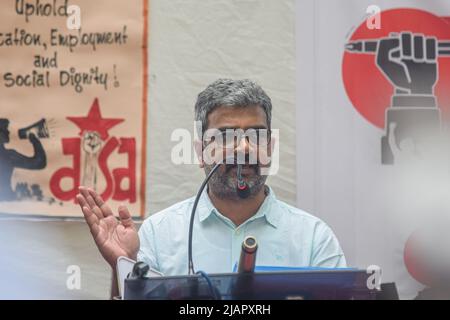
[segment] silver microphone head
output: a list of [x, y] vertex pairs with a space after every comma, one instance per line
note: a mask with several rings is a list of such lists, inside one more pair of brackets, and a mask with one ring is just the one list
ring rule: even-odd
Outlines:
[[244, 240], [242, 244], [241, 254], [238, 266], [238, 273], [249, 272], [254, 272], [255, 267], [256, 263], [256, 255], [258, 246], [255, 237], [251, 236], [247, 236]]

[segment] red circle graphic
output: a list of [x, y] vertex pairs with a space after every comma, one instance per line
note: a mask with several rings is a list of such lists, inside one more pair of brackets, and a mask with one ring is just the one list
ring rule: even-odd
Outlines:
[[[361, 54], [345, 52], [343, 57], [342, 72], [343, 80], [346, 92], [353, 105], [360, 114], [373, 125], [383, 129], [385, 125], [385, 111], [391, 104], [391, 100], [394, 90], [393, 86], [377, 67], [375, 54]], [[353, 33], [349, 41], [386, 38], [392, 33], [410, 32], [414, 34], [422, 34], [426, 36], [433, 36], [440, 40], [450, 41], [450, 24], [444, 19], [423, 10], [402, 8], [388, 10], [381, 12], [381, 29], [368, 29], [365, 20]], [[443, 119], [448, 118], [450, 111], [450, 56], [438, 58], [438, 79], [434, 89], [438, 105], [442, 113]]]

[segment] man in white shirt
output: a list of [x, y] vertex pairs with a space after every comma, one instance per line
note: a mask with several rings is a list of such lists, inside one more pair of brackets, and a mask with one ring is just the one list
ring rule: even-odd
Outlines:
[[[259, 162], [261, 155], [270, 157], [275, 141], [270, 137], [272, 102], [259, 85], [250, 80], [218, 79], [199, 94], [195, 108], [195, 118], [202, 123], [201, 141], [196, 142], [196, 149], [206, 174], [210, 172], [216, 163], [207, 161], [204, 151], [207, 147], [214, 146], [212, 156], [221, 155], [223, 159], [231, 153], [236, 158], [242, 154], [247, 162], [243, 165], [242, 176], [249, 189], [249, 196], [244, 199], [238, 196], [236, 189], [237, 179], [237, 165], [222, 164], [213, 175], [200, 199], [194, 224], [193, 243], [193, 259], [196, 269], [211, 273], [231, 272], [238, 260], [243, 239], [250, 234], [258, 240], [257, 265], [267, 266], [314, 267], [347, 267], [344, 254], [332, 230], [321, 220], [301, 210], [288, 205], [276, 198], [274, 192], [265, 184], [267, 177], [261, 171], [271, 165]], [[118, 256], [124, 256], [146, 262], [153, 268], [167, 275], [188, 274], [188, 257], [187, 253], [189, 221], [194, 198], [187, 199], [147, 218], [138, 232], [126, 207], [119, 207], [120, 222], [115, 218], [112, 211], [92, 189], [80, 187], [80, 193], [77, 197], [96, 244], [103, 256], [114, 270]], [[207, 129], [215, 129], [216, 135], [203, 135]], [[257, 155], [256, 163], [249, 162], [251, 153]], [[113, 295], [117, 293], [117, 287], [113, 281]]]

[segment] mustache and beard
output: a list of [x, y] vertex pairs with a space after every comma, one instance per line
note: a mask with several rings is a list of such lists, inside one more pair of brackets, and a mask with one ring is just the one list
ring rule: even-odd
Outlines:
[[[235, 164], [229, 165], [224, 163], [213, 175], [210, 180], [208, 186], [210, 191], [219, 198], [233, 200], [241, 200], [237, 192], [237, 165]], [[261, 175], [261, 169], [259, 164], [243, 165], [244, 172], [242, 175], [249, 188], [249, 194], [248, 198], [250, 199], [257, 195], [264, 187], [267, 179], [267, 175]], [[205, 165], [205, 171], [207, 176], [214, 166], [215, 165]]]

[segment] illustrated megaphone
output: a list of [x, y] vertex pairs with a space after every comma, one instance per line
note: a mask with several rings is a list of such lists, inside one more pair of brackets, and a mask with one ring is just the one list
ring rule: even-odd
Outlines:
[[37, 122], [27, 127], [18, 130], [18, 135], [20, 139], [27, 139], [29, 134], [32, 133], [38, 137], [39, 138], [50, 138], [47, 122], [45, 118], [43, 118]]

